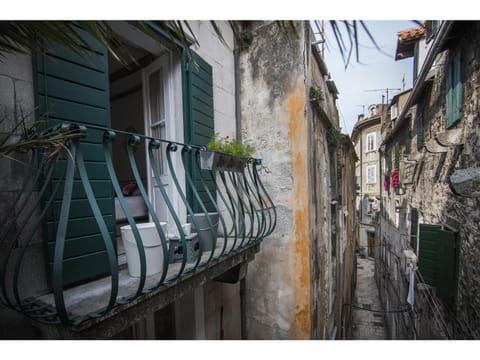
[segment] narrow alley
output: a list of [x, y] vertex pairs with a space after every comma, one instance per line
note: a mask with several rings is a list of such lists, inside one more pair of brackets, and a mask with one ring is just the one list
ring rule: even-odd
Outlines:
[[378, 289], [375, 281], [374, 272], [374, 258], [363, 257], [357, 256], [357, 283], [354, 294], [352, 308], [352, 340], [386, 340], [386, 335], [385, 326], [382, 309], [378, 294]]

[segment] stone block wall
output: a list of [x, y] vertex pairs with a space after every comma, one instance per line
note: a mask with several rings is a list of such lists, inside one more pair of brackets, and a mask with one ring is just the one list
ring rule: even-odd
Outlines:
[[[17, 141], [20, 132], [14, 128], [23, 120], [28, 127], [32, 122], [34, 118], [33, 84], [31, 56], [27, 54], [9, 54], [0, 60], [0, 139], [9, 136], [9, 142]], [[7, 221], [0, 231], [5, 232], [10, 225], [14, 222], [13, 234], [18, 227], [22, 226], [22, 222], [18, 215], [20, 208], [13, 208], [13, 204], [27, 174], [30, 160], [30, 155], [12, 153], [7, 156], [0, 155], [0, 213], [1, 220], [8, 215]], [[44, 248], [41, 234], [35, 233], [25, 254], [23, 264], [29, 268], [28, 272], [20, 272], [19, 283], [19, 291], [22, 296], [28, 296], [48, 291], [45, 276], [46, 267], [43, 258]], [[0, 306], [0, 318], [5, 319], [0, 329], [0, 337], [15, 338], [15, 337], [32, 338], [38, 337], [38, 333], [32, 328], [29, 322], [16, 313]], [[7, 288], [11, 289], [12, 272], [15, 264], [11, 260], [16, 261], [21, 253], [22, 247], [30, 238], [28, 228], [26, 228], [19, 239], [12, 239], [11, 235], [6, 237], [6, 243], [2, 243], [2, 251], [0, 255], [0, 268], [4, 265], [11, 250], [12, 254], [6, 268]], [[34, 189], [30, 202], [35, 200], [39, 189]], [[36, 211], [32, 216], [38, 218], [40, 213]], [[8, 296], [13, 296], [10, 291]], [[14, 130], [14, 135], [10, 135]]]
[[[391, 194], [385, 203], [390, 206], [382, 221], [382, 233], [386, 232], [408, 237], [410, 232], [408, 218], [408, 212], [411, 207], [417, 208], [421, 217], [420, 223], [433, 224], [446, 224], [458, 230], [457, 239], [457, 268], [451, 270], [456, 272], [457, 285], [454, 308], [448, 310], [441, 301], [437, 299], [442, 317], [446, 324], [445, 330], [436, 325], [428, 326], [425, 321], [419, 328], [420, 336], [431, 338], [445, 337], [458, 338], [480, 338], [480, 314], [477, 310], [480, 306], [480, 227], [480, 199], [474, 195], [475, 188], [470, 192], [458, 194], [452, 185], [452, 175], [458, 170], [476, 169], [480, 167], [480, 156], [478, 150], [480, 142], [480, 105], [479, 101], [480, 89], [480, 24], [476, 22], [461, 22], [452, 35], [456, 41], [450, 42], [445, 50], [437, 56], [434, 81], [426, 87], [415, 108], [417, 115], [423, 112], [425, 144], [431, 141], [441, 133], [449, 130], [445, 127], [446, 117], [446, 75], [451, 53], [458, 47], [461, 51], [463, 92], [462, 119], [452, 127], [450, 131], [460, 131], [458, 146], [444, 147], [440, 153], [425, 151], [423, 158], [417, 163], [416, 178], [413, 184], [406, 186], [406, 194], [402, 196]], [[409, 125], [412, 135], [411, 154], [419, 154], [415, 133], [415, 123], [417, 116], [413, 116]], [[399, 215], [395, 214], [393, 205], [396, 198], [400, 199], [402, 205]], [[432, 306], [425, 303], [422, 310], [422, 305], [417, 305], [418, 312], [426, 315]], [[397, 215], [401, 222], [391, 230], [386, 227]], [[400, 238], [400, 242], [406, 245], [406, 238]], [[390, 244], [399, 240], [391, 238]]]

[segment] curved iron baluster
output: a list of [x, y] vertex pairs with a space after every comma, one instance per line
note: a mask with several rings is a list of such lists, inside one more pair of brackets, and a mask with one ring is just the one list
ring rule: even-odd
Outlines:
[[82, 153], [80, 149], [80, 143], [77, 141], [73, 143], [76, 150], [76, 162], [81, 181], [91, 209], [93, 213], [101, 234], [107, 253], [111, 276], [111, 288], [109, 301], [106, 307], [96, 312], [94, 316], [100, 316], [112, 309], [115, 304], [118, 292], [119, 279], [118, 268], [118, 261], [115, 249], [110, 235], [104, 219], [97, 202], [91, 186], [85, 166]]
[[[160, 174], [154, 155], [153, 150], [161, 151], [161, 143], [159, 140], [151, 139], [148, 146], [148, 152], [150, 161], [150, 165], [154, 174], [155, 180], [156, 181], [162, 196], [177, 228], [180, 238], [182, 244], [182, 248], [186, 248], [185, 238], [181, 224], [181, 223], [169, 198], [167, 192], [163, 183], [162, 183]], [[168, 249], [164, 248], [164, 272], [159, 282], [155, 287], [160, 286], [164, 281], [168, 271], [169, 261], [168, 262], [169, 256]], [[165, 282], [169, 282], [180, 277], [180, 272], [178, 275], [170, 277]], [[184, 251], [185, 255], [186, 258], [186, 251]]]
[[[197, 222], [193, 215], [193, 211], [188, 203], [185, 195], [181, 189], [172, 161], [171, 154], [173, 152], [177, 152], [178, 148], [177, 144], [169, 143], [166, 150], [167, 162], [172, 179], [179, 195], [186, 207], [187, 213], [191, 215], [192, 220], [195, 226], [197, 226]], [[185, 269], [187, 258], [187, 248], [184, 237], [185, 236], [181, 237], [182, 243], [182, 262], [181, 267], [178, 273], [179, 278]], [[193, 269], [187, 270], [187, 273], [195, 270], [199, 263], [203, 252], [203, 243], [199, 241], [199, 255], [194, 265]], [[184, 164], [182, 160], [182, 162], [184, 168], [185, 174], [186, 172]]]
[[[239, 182], [243, 192], [245, 193], [246, 202], [250, 210], [249, 215], [251, 221], [250, 234], [250, 238], [247, 244], [249, 244], [258, 240], [258, 230], [257, 230], [257, 234], [254, 238], [254, 234], [255, 224], [258, 228], [261, 226], [260, 221], [260, 217], [257, 212], [251, 198], [250, 194], [252, 190], [248, 182], [248, 181], [244, 171], [241, 175], [242, 182]], [[257, 218], [258, 224], [254, 223]]]
[[270, 196], [266, 190], [259, 176], [258, 172], [257, 167], [261, 165], [261, 160], [257, 159], [258, 160], [255, 160], [252, 167], [256, 184], [262, 190], [270, 205], [268, 209], [273, 211], [273, 221], [270, 225], [269, 229], [268, 230], [264, 236], [269, 236], [274, 230], [276, 226], [277, 216], [276, 208]]
[[[195, 162], [196, 166], [199, 176], [201, 184], [209, 199], [214, 206], [217, 213], [218, 213], [219, 219], [222, 225], [224, 237], [224, 244], [222, 250], [216, 259], [223, 256], [225, 252], [228, 240], [227, 227], [223, 216], [217, 204], [205, 182], [202, 174], [202, 170], [200, 166], [198, 160], [198, 156], [201, 150], [196, 150], [195, 155]], [[215, 178], [211, 175], [215, 173], [213, 170], [209, 171], [209, 172], [213, 181], [215, 182]]]
[[[199, 265], [204, 265], [208, 264], [211, 260], [215, 252], [217, 239], [217, 235], [214, 231], [214, 226], [211, 220], [210, 216], [208, 216], [208, 211], [205, 206], [197, 191], [194, 183], [190, 173], [187, 170], [185, 173], [185, 177], [187, 181], [187, 184], [191, 189], [194, 196], [201, 208], [206, 217], [212, 237], [213, 244], [212, 245], [212, 249], [208, 258], [205, 262], [204, 262]], [[185, 169], [185, 157], [191, 154], [192, 149], [188, 147], [184, 147], [182, 151], [182, 160], [184, 164]], [[201, 241], [203, 241], [203, 235], [200, 229], [200, 227], [195, 224], [196, 229]], [[194, 214], [191, 214], [192, 222], [195, 217]], [[192, 160], [195, 161], [195, 159]]]
[[255, 196], [258, 202], [261, 209], [262, 215], [262, 228], [261, 235], [259, 235], [259, 238], [263, 238], [266, 236], [267, 228], [267, 214], [268, 216], [268, 229], [272, 221], [272, 217], [268, 207], [263, 199], [262, 195], [261, 195], [259, 186], [254, 174], [253, 169], [256, 165], [257, 160], [253, 160], [248, 168], [251, 181], [255, 188]]
[[[142, 182], [135, 159], [133, 152], [133, 148], [140, 143], [140, 137], [136, 135], [131, 135], [127, 145], [127, 152], [131, 168], [139, 190], [143, 199], [148, 210], [152, 220], [154, 223], [158, 233], [161, 241], [164, 254], [168, 254], [167, 245], [166, 235], [161, 227], [160, 222], [157, 216], [154, 208], [148, 197], [148, 195]], [[144, 253], [143, 244], [137, 242], [137, 248]], [[144, 279], [147, 273], [141, 270], [141, 278]], [[164, 262], [168, 262], [168, 255], [164, 258]], [[143, 290], [148, 292], [152, 290], [149, 288]], [[161, 275], [163, 279], [166, 273]]]
[[[240, 207], [241, 218], [243, 222], [244, 230], [242, 240], [239, 245], [239, 249], [245, 247], [247, 243], [248, 245], [249, 239], [245, 245], [244, 243], [246, 239], [244, 238], [246, 237], [250, 237], [251, 236], [252, 230], [252, 218], [250, 213], [247, 215], [249, 215], [250, 223], [250, 231], [247, 230], [246, 214], [245, 209], [246, 211], [246, 206], [242, 195], [239, 189], [240, 186], [241, 185], [237, 184], [237, 174], [233, 173], [228, 173], [231, 182], [235, 190]], [[247, 235], [248, 232], [250, 235]]]
[[[44, 182], [41, 189], [38, 197], [34, 204], [29, 204], [29, 211], [21, 223], [18, 227], [21, 230], [17, 230], [16, 234], [13, 240], [9, 244], [7, 252], [8, 254], [2, 267], [1, 272], [3, 274], [3, 278], [0, 286], [2, 289], [2, 294], [7, 304], [11, 307], [18, 310], [10, 300], [7, 293], [6, 286], [7, 282], [6, 279], [7, 273], [7, 269], [10, 258], [15, 246], [17, 243], [20, 236], [26, 225], [32, 217], [33, 212], [35, 211], [36, 207], [40, 201], [49, 185], [50, 179], [53, 173], [53, 166], [51, 166], [48, 171]], [[32, 184], [32, 194], [33, 192], [33, 188], [35, 184]], [[26, 207], [22, 207], [22, 210]], [[32, 195], [30, 193], [29, 197]], [[36, 179], [39, 180], [39, 177]]]
[[[245, 182], [250, 190], [250, 194], [251, 194], [258, 205], [258, 210], [252, 203], [254, 212], [257, 216], [259, 222], [257, 226], [257, 233], [255, 237], [255, 242], [263, 238], [264, 231], [266, 226], [266, 217], [265, 217], [263, 204], [258, 192], [258, 188], [259, 187], [255, 186], [253, 176], [251, 170], [251, 166], [250, 161], [248, 168], [248, 173], [250, 181], [247, 180], [245, 174]], [[261, 212], [261, 216], [257, 213]]]
[[[21, 251], [15, 267], [13, 281], [13, 290], [15, 299], [22, 313], [26, 315], [28, 312], [22, 304], [19, 293], [18, 284], [18, 279], [21, 268], [20, 268], [29, 245], [33, 239], [36, 231], [40, 227], [54, 200], [61, 186], [61, 181], [58, 180], [48, 200], [44, 205], [43, 209], [39, 217], [34, 220], [35, 222], [26, 238], [28, 239], [25, 245], [21, 246], [22, 250]], [[35, 202], [31, 205], [31, 209], [24, 222], [20, 227], [21, 229], [13, 243], [17, 243], [21, 233], [25, 229], [27, 224], [32, 217], [34, 211], [42, 200], [45, 192], [49, 184], [50, 177], [47, 177], [46, 181], [39, 194]], [[50, 168], [53, 174], [54, 167], [53, 164]]]
[[70, 156], [67, 156], [67, 166], [65, 179], [64, 190], [60, 214], [61, 214], [57, 228], [57, 233], [55, 243], [54, 257], [52, 275], [52, 285], [55, 303], [62, 324], [69, 325], [70, 321], [66, 309], [63, 294], [63, 266], [64, 244], [67, 228], [73, 189], [73, 185], [75, 166], [75, 162], [77, 147], [72, 144], [75, 142], [71, 142], [70, 147]]
[[[234, 202], [231, 195], [227, 193], [229, 198], [227, 202], [227, 200], [221, 191], [216, 192], [222, 200], [230, 216], [232, 223], [231, 229], [227, 233], [227, 238], [233, 236], [234, 241], [229, 251], [224, 254], [226, 256], [234, 250], [237, 239], [238, 238], [237, 233], [237, 222]], [[221, 178], [224, 188], [228, 191], [227, 185], [226, 185], [223, 171], [221, 170], [211, 171], [209, 173], [212, 181], [215, 181], [215, 175], [218, 173]], [[204, 149], [199, 149], [202, 150]]]
[[[139, 253], [140, 265], [141, 273], [146, 273], [146, 260], [143, 246], [139, 246], [142, 242], [137, 226], [123, 195], [113, 164], [111, 150], [111, 145], [116, 138], [116, 133], [113, 131], [105, 131], [103, 139], [103, 149], [107, 168], [117, 198], [127, 219], [130, 226], [138, 248], [140, 248]], [[140, 277], [140, 280], [134, 295], [127, 296], [124, 298], [135, 298], [141, 295], [145, 282], [145, 277]], [[125, 303], [128, 301], [121, 300], [117, 300], [118, 303]]]
[[215, 250], [216, 240], [216, 235], [213, 231], [213, 225], [206, 209], [196, 190], [191, 177], [190, 173], [186, 169], [185, 165], [187, 156], [192, 154], [192, 146], [185, 146], [182, 148], [181, 157], [183, 166], [185, 170], [186, 187], [190, 187], [196, 199], [201, 206], [202, 210], [206, 217], [211, 232], [213, 236], [213, 241], [212, 248], [209, 258], [204, 262], [200, 262], [203, 256], [204, 250], [204, 246], [206, 242], [200, 226], [197, 222], [197, 217], [194, 215], [197, 214], [193, 211], [185, 196], [185, 203], [187, 206], [187, 211], [190, 216], [193, 223], [197, 232], [198, 239], [199, 243], [199, 255], [197, 260], [193, 268], [188, 271], [193, 271], [199, 266], [206, 265], [210, 261]]
[[[242, 212], [241, 209], [241, 205], [237, 203], [227, 183], [226, 177], [224, 171], [219, 171], [219, 174], [226, 192], [234, 213], [233, 223], [235, 227], [235, 232], [238, 236], [234, 237], [234, 242], [230, 251], [237, 251], [237, 242], [240, 236], [242, 237], [242, 243], [245, 236], [245, 230], [246, 226], [243, 215], [241, 216]], [[236, 214], [238, 214], [238, 219], [236, 215]], [[237, 232], [237, 227], [239, 228]]]

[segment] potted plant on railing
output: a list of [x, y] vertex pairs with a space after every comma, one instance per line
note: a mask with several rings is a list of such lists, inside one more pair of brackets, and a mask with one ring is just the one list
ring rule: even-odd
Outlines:
[[207, 150], [202, 150], [200, 153], [200, 164], [202, 169], [209, 170], [244, 171], [248, 158], [252, 157], [255, 150], [253, 146], [240, 144], [237, 140], [231, 139], [229, 136], [221, 137], [219, 133], [216, 133], [207, 145]]

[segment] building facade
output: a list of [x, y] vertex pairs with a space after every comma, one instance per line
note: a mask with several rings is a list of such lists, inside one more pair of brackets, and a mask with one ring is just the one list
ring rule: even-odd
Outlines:
[[[264, 155], [272, 176], [268, 182], [278, 211], [278, 230], [268, 242], [264, 242], [262, 251], [252, 264], [252, 270], [247, 276], [248, 336], [253, 339], [271, 338], [318, 339], [345, 338], [349, 323], [349, 315], [342, 304], [350, 300], [353, 271], [354, 240], [352, 233], [354, 227], [351, 221], [353, 184], [348, 177], [355, 155], [339, 132], [338, 113], [335, 103], [337, 91], [315, 44], [309, 22], [294, 22], [294, 32], [274, 22], [248, 23], [244, 30], [248, 38], [254, 39], [242, 50], [240, 57], [241, 80], [242, 138], [255, 144]], [[343, 179], [336, 176], [340, 171]]]
[[358, 221], [358, 247], [361, 255], [375, 257], [375, 226], [376, 216], [379, 210], [380, 193], [379, 160], [379, 154], [381, 119], [384, 105], [380, 104], [369, 105], [367, 117], [360, 115], [352, 131], [352, 138], [359, 161], [356, 165], [356, 169], [355, 173], [357, 190], [356, 209]]
[[405, 93], [406, 101], [399, 107], [398, 117], [387, 126], [382, 144], [382, 177], [387, 182], [382, 192], [382, 206], [378, 232], [379, 251], [377, 255], [376, 277], [382, 301], [385, 307], [389, 334], [392, 339], [479, 339], [478, 292], [480, 279], [477, 272], [479, 264], [478, 201], [479, 175], [478, 149], [479, 136], [478, 99], [480, 26], [478, 22], [428, 21], [425, 26], [400, 32], [397, 49], [415, 56], [418, 72], [412, 90]]

